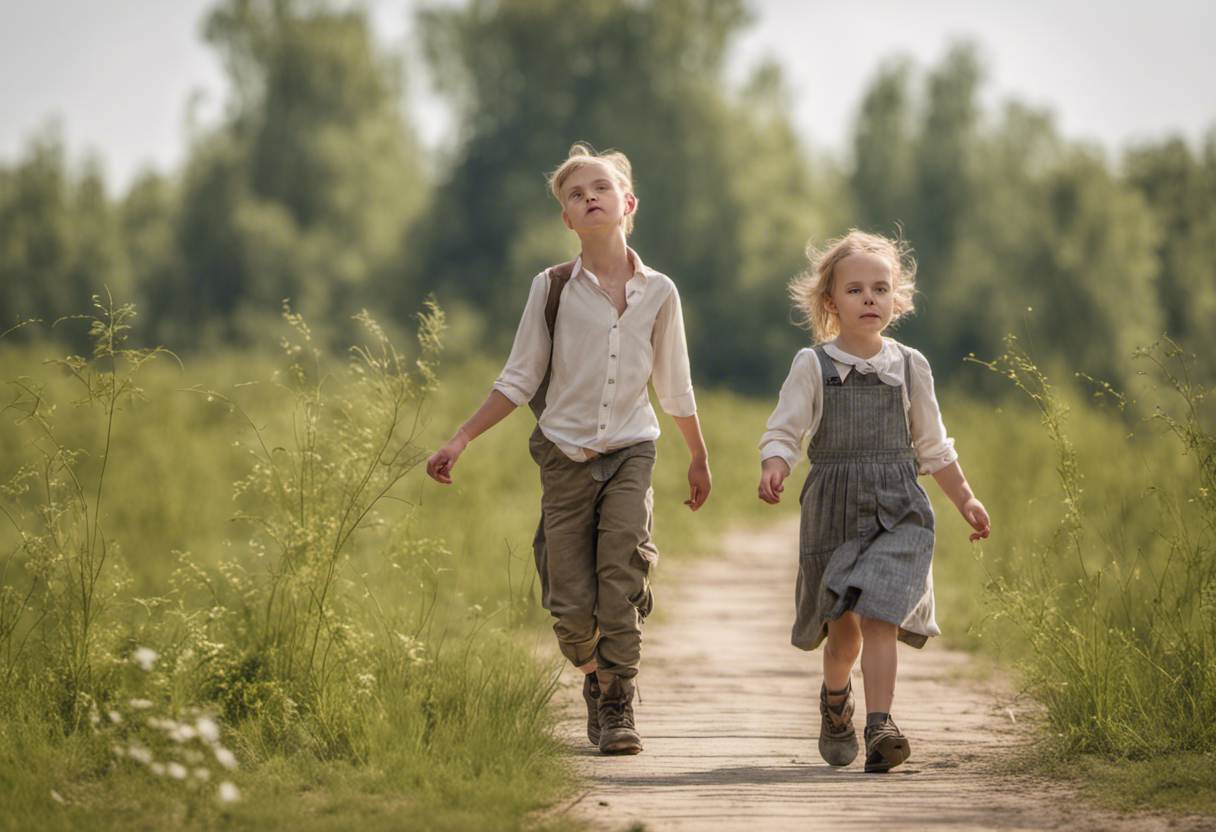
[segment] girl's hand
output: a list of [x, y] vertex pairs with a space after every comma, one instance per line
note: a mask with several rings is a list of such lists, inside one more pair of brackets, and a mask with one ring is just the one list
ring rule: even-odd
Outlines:
[[990, 532], [990, 518], [983, 504], [976, 497], [971, 497], [960, 506], [960, 512], [965, 520], [970, 524], [974, 531], [970, 536], [972, 542], [982, 539], [988, 539]]
[[452, 484], [451, 473], [459, 457], [469, 442], [463, 438], [463, 434], [459, 433], [428, 458], [426, 469], [428, 476], [442, 484]]
[[783, 480], [790, 475], [790, 470], [785, 461], [778, 457], [770, 457], [762, 462], [762, 472], [759, 484], [758, 493], [759, 498], [769, 504], [777, 504], [780, 500], [780, 495], [783, 491]]
[[693, 511], [697, 511], [704, 503], [708, 497], [712, 486], [712, 480], [707, 459], [694, 457], [688, 471], [688, 480], [690, 487], [690, 498], [683, 503]]

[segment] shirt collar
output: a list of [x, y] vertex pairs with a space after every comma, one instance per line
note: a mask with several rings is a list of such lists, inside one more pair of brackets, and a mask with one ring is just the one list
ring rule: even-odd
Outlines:
[[876, 373], [883, 382], [893, 386], [900, 386], [904, 385], [903, 357], [897, 345], [889, 339], [884, 338], [882, 347], [877, 354], [867, 359], [852, 355], [839, 347], [834, 340], [824, 343], [824, 349], [830, 358], [839, 363], [847, 365], [863, 374]]
[[[638, 277], [647, 278], [651, 277], [654, 272], [641, 259], [635, 250], [627, 245], [627, 253], [630, 258], [634, 268], [631, 280]], [[577, 275], [584, 273], [590, 276], [594, 276], [594, 274], [588, 270], [584, 269], [581, 254], [576, 258], [571, 275]], [[598, 284], [598, 277], [596, 280]]]

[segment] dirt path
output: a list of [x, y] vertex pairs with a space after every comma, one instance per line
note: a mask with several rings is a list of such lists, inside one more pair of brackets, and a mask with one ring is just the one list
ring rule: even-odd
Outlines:
[[[732, 535], [726, 542], [727, 556], [678, 565], [662, 577], [657, 598], [667, 613], [647, 627], [637, 718], [647, 748], [639, 757], [601, 757], [587, 744], [575, 671], [560, 695], [572, 705], [561, 728], [588, 788], [557, 811], [604, 829], [689, 830], [841, 830], [844, 823], [855, 829], [1179, 829], [1191, 826], [1152, 818], [1125, 818], [1074, 804], [1064, 788], [1024, 778], [1012, 780], [988, 773], [989, 763], [1023, 740], [1016, 707], [998, 685], [967, 680], [968, 657], [932, 641], [922, 652], [901, 646], [899, 683], [893, 715], [913, 744], [910, 762], [886, 775], [863, 775], [860, 758], [847, 769], [831, 769], [817, 755], [819, 654], [807, 655], [789, 645], [797, 529], [786, 524], [764, 534]], [[857, 724], [863, 724], [860, 677], [853, 681], [859, 696]]]

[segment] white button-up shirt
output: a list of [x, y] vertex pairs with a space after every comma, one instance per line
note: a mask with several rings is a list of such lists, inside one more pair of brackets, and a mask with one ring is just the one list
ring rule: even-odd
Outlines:
[[[761, 460], [776, 457], [783, 459], [792, 471], [803, 456], [801, 448], [804, 439], [817, 431], [823, 412], [823, 376], [818, 355], [809, 347], [797, 353], [760, 443]], [[920, 351], [905, 346], [910, 358], [911, 394], [903, 388], [904, 410], [921, 474], [933, 474], [958, 459], [953, 440], [947, 436], [935, 394], [931, 368]], [[904, 352], [894, 340], [884, 337], [882, 349], [868, 360], [842, 351], [833, 340], [824, 344], [825, 351], [834, 364], [843, 382], [851, 371], [878, 374], [882, 382], [904, 388]]]
[[663, 411], [682, 418], [696, 413], [680, 299], [674, 283], [668, 277], [644, 265], [632, 249], [628, 250], [635, 272], [625, 285], [626, 308], [622, 315], [595, 275], [576, 260], [572, 275], [562, 291], [552, 345], [544, 315], [549, 285], [546, 271], [535, 276], [509, 357], [493, 387], [517, 405], [527, 404], [541, 385], [552, 350], [552, 373], [539, 425], [544, 435], [572, 460], [584, 461], [595, 453], [603, 453], [659, 437], [660, 430], [646, 384], [652, 380]]

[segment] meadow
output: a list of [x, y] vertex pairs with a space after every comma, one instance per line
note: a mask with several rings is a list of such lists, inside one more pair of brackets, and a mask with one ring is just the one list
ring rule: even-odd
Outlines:
[[[9, 384], [0, 430], [5, 528], [0, 534], [0, 787], [8, 797], [0, 822], [9, 828], [268, 826], [464, 829], [535, 827], [531, 814], [575, 789], [551, 730], [558, 665], [536, 597], [530, 547], [540, 489], [526, 446], [531, 414], [516, 414], [465, 452], [447, 489], [426, 480], [419, 463], [481, 400], [499, 365], [476, 357], [443, 364], [441, 311], [422, 316], [417, 342], [397, 347], [372, 319], [363, 319], [364, 344], [343, 356], [319, 350], [306, 322], [288, 310], [262, 349], [187, 357], [143, 349], [129, 309], [103, 306], [75, 325], [92, 329], [93, 355], [69, 358], [54, 340], [3, 347], [0, 374]], [[993, 539], [976, 546], [930, 482], [940, 524], [935, 567], [940, 622], [948, 642], [1014, 667], [1043, 718], [1033, 762], [1088, 772], [1096, 798], [1214, 812], [1211, 752], [1216, 704], [1216, 576], [1213, 441], [1204, 390], [1187, 381], [1187, 356], [1166, 343], [1142, 355], [1140, 402], [1080, 378], [1055, 384], [1015, 344], [990, 366], [970, 361], [940, 398], [970, 480], [994, 518]], [[719, 533], [732, 525], [791, 521], [795, 499], [774, 510], [755, 499], [756, 444], [772, 402], [706, 389], [698, 393], [716, 484], [709, 504], [695, 515], [683, 508], [687, 455], [675, 430], [665, 430], [656, 471], [657, 537], [665, 558], [713, 557]], [[994, 370], [1006, 389], [996, 403], [975, 396]]]
[[[448, 489], [427, 480], [419, 463], [482, 399], [498, 368], [486, 360], [440, 369], [437, 350], [444, 317], [437, 310], [421, 320], [418, 343], [399, 353], [375, 321], [364, 320], [366, 343], [342, 357], [317, 349], [307, 323], [288, 309], [265, 350], [180, 359], [170, 353], [136, 349], [132, 310], [99, 305], [90, 319], [65, 322], [93, 330], [94, 355], [69, 357], [54, 340], [6, 348], [0, 355], [8, 390], [0, 439], [4, 470], [0, 619], [0, 787], [9, 796], [0, 823], [10, 828], [124, 828], [134, 825], [347, 827], [355, 819], [371, 828], [513, 828], [572, 788], [550, 728], [558, 655], [535, 647], [549, 627], [535, 596], [530, 544], [537, 517], [540, 484], [525, 447], [533, 417], [518, 413], [466, 452]], [[675, 554], [703, 549], [736, 517], [722, 508], [693, 514], [685, 509], [687, 453], [672, 430], [662, 441], [656, 480], [660, 546]], [[760, 404], [709, 392], [700, 401], [717, 455], [750, 471]], [[754, 483], [721, 468], [718, 502], [754, 512]]]

